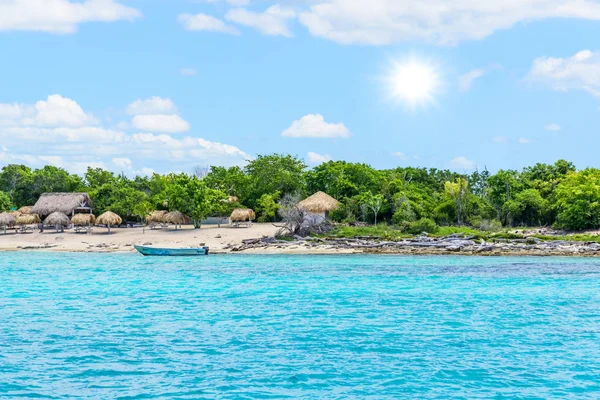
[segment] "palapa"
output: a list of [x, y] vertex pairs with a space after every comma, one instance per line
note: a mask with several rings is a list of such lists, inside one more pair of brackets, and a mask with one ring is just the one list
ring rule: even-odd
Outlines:
[[240, 222], [251, 221], [255, 219], [256, 217], [255, 212], [251, 209], [235, 209], [232, 213], [230, 218], [232, 222]]
[[150, 212], [146, 219], [147, 223], [165, 223], [167, 222], [165, 218], [168, 213], [168, 211], [164, 210], [156, 210]]
[[44, 221], [44, 225], [55, 226], [57, 233], [59, 229], [64, 230], [64, 226], [68, 226], [72, 223], [69, 218], [66, 214], [59, 212], [54, 212], [48, 216]]
[[26, 225], [37, 224], [41, 223], [40, 215], [36, 214], [29, 214], [27, 215], [19, 215], [16, 219], [16, 224], [19, 225]]
[[325, 213], [336, 210], [340, 204], [337, 200], [325, 193], [321, 191], [319, 191], [302, 201], [298, 203], [298, 207], [302, 209], [311, 213]]
[[94, 224], [96, 220], [95, 216], [92, 214], [76, 214], [71, 218], [71, 222], [76, 226], [87, 226], [94, 225]]
[[186, 224], [190, 223], [190, 218], [184, 214], [178, 211], [172, 211], [165, 215], [164, 221], [168, 223], [174, 224], [177, 230], [178, 225]]
[[108, 230], [108, 234], [110, 234], [110, 230], [111, 226], [117, 226], [121, 224], [122, 222], [122, 218], [116, 214], [110, 211], [106, 211], [106, 212], [100, 215], [96, 220], [96, 225], [103, 225], [107, 226]]
[[16, 218], [8, 212], [4, 212], [0, 214], [0, 226], [3, 226], [4, 234], [6, 234], [6, 228], [9, 227], [13, 227], [16, 223]]
[[31, 214], [32, 212], [33, 206], [23, 206], [17, 210], [20, 214], [25, 215]]
[[40, 197], [30, 212], [43, 216], [47, 216], [55, 212], [60, 212], [67, 215], [72, 215], [76, 209], [90, 209], [92, 205], [91, 199], [87, 193], [43, 193]]

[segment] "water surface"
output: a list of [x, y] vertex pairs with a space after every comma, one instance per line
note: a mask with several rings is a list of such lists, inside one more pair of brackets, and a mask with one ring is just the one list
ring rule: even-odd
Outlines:
[[598, 398], [600, 394], [600, 260], [568, 258], [504, 258], [372, 256], [214, 256], [192, 259], [145, 258], [135, 255], [24, 253], [0, 253], [0, 398], [96, 398], [101, 399], [286, 398]]

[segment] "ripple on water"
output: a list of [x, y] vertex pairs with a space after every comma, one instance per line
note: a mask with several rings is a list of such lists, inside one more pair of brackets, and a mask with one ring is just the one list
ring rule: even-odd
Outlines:
[[600, 260], [568, 258], [490, 258], [366, 256], [214, 256], [196, 259], [156, 259], [127, 255], [62, 255], [47, 253], [5, 253], [1, 255], [0, 320], [0, 398], [99, 398], [142, 399], [165, 398], [366, 398], [480, 398], [484, 397], [593, 398], [600, 396], [600, 284]]

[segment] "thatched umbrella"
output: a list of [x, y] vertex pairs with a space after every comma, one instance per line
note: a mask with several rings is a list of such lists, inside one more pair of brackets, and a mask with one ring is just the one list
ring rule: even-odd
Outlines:
[[16, 223], [16, 218], [9, 213], [8, 212], [4, 212], [0, 214], [0, 225], [3, 226], [4, 232], [5, 235], [6, 233], [6, 228], [14, 226]]
[[251, 209], [235, 209], [232, 213], [230, 218], [232, 222], [242, 222], [251, 221], [255, 219], [256, 217], [255, 212]]
[[150, 222], [159, 223], [164, 223], [166, 222], [165, 218], [168, 213], [168, 211], [164, 210], [157, 210], [149, 212], [151, 213], [146, 218], [147, 223], [152, 223]]
[[26, 225], [37, 224], [41, 223], [41, 220], [38, 214], [31, 214], [27, 215], [19, 215], [16, 219], [16, 224], [19, 225]]
[[298, 203], [298, 207], [307, 211], [311, 213], [321, 213], [325, 214], [338, 208], [340, 204], [337, 200], [325, 193], [320, 191], [302, 201]]
[[71, 218], [71, 222], [76, 226], [90, 226], [94, 224], [96, 220], [95, 216], [92, 214], [76, 214]]
[[111, 225], [115, 226], [115, 225], [119, 226], [122, 222], [122, 218], [116, 214], [110, 211], [106, 211], [106, 212], [100, 215], [96, 220], [96, 225], [106, 225], [108, 229], [108, 234], [110, 234], [110, 229]]
[[190, 222], [190, 218], [188, 217], [184, 214], [178, 211], [172, 211], [165, 215], [164, 221], [168, 223], [174, 224], [177, 231], [178, 225], [186, 224]]
[[31, 206], [25, 206], [20, 208], [16, 211], [23, 215], [31, 214], [32, 212], [33, 207]]
[[17, 218], [23, 214], [17, 210], [18, 211], [10, 211], [9, 214], [16, 218]]
[[44, 225], [54, 225], [56, 229], [56, 232], [58, 232], [60, 227], [62, 232], [65, 226], [69, 226], [71, 222], [69, 218], [66, 214], [57, 211], [49, 215], [44, 221]]

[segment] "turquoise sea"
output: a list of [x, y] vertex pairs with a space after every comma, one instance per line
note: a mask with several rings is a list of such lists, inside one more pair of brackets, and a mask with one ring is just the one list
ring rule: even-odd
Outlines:
[[24, 253], [0, 253], [0, 398], [190, 399], [209, 398], [443, 398], [600, 398], [600, 260], [567, 258], [489, 258], [378, 256], [271, 256], [217, 255], [192, 259], [145, 258], [135, 255]]

